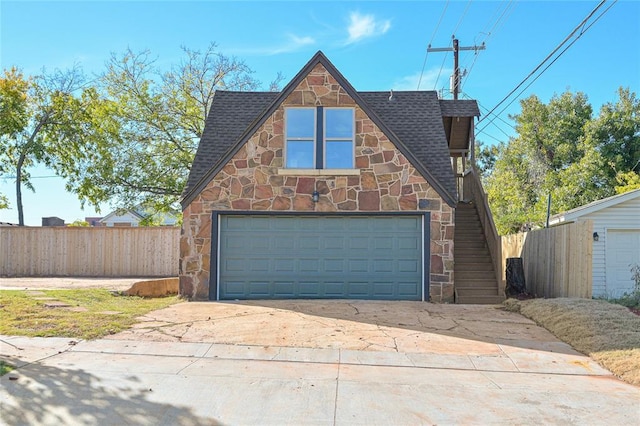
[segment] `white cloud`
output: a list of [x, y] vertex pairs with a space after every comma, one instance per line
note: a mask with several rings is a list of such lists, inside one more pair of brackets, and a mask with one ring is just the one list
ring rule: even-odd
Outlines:
[[[444, 68], [441, 72], [439, 68], [435, 68], [426, 71], [421, 75], [420, 71], [400, 78], [393, 82], [392, 88], [395, 90], [418, 90], [418, 83], [420, 86], [420, 90], [435, 90], [439, 90], [444, 87], [445, 89], [449, 89], [449, 78], [453, 70]], [[439, 73], [440, 75], [438, 80]]]
[[270, 48], [264, 49], [264, 53], [268, 55], [274, 55], [283, 53], [287, 53], [295, 51], [302, 47], [314, 44], [316, 42], [314, 38], [309, 36], [298, 36], [294, 34], [287, 34], [288, 41], [281, 45]]
[[354, 43], [362, 40], [368, 38], [384, 34], [391, 28], [391, 20], [376, 20], [375, 15], [363, 15], [358, 12], [351, 12], [350, 17], [350, 23], [348, 29], [349, 36], [346, 42], [346, 44]]
[[313, 44], [316, 42], [313, 37], [307, 36], [300, 37], [293, 34], [288, 34], [289, 42], [286, 47], [290, 49], [296, 49], [304, 46]]
[[298, 50], [303, 47], [315, 44], [316, 40], [312, 37], [308, 36], [298, 36], [294, 34], [287, 34], [286, 36], [287, 40], [283, 43], [277, 45], [253, 48], [246, 48], [232, 49], [234, 53], [250, 55], [265, 55], [267, 56], [293, 52]]

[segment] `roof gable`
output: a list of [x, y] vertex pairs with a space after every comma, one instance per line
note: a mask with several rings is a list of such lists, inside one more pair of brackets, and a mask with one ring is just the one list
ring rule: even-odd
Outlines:
[[104, 217], [99, 220], [99, 222], [104, 223], [108, 222], [114, 218], [129, 218], [133, 220], [139, 221], [145, 218], [144, 216], [132, 209], [118, 209], [113, 211]]
[[640, 197], [640, 189], [638, 189], [599, 200], [593, 202], [559, 214], [554, 215], [550, 220], [550, 224], [557, 224], [557, 223], [573, 221], [579, 218], [599, 211]]
[[[284, 88], [281, 92], [216, 92], [207, 118], [205, 127], [183, 195], [182, 206], [187, 207], [225, 165], [318, 64], [322, 65], [343, 89], [422, 175], [447, 204], [455, 206], [457, 197], [454, 173], [451, 164], [442, 119], [441, 105], [435, 92], [396, 92], [390, 100], [389, 92], [357, 92], [320, 50], [311, 59]], [[465, 108], [471, 110], [470, 104], [464, 104]]]

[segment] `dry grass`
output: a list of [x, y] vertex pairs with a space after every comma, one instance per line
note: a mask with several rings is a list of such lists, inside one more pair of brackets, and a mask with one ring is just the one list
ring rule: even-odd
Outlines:
[[505, 302], [506, 307], [510, 310], [519, 312], [547, 329], [560, 339], [569, 344], [577, 350], [588, 355], [626, 382], [640, 386], [640, 317], [630, 312], [628, 308], [601, 300], [557, 298], [558, 299], [537, 299], [521, 301], [510, 299]]
[[[45, 290], [43, 295], [17, 290], [0, 291], [0, 334], [36, 337], [64, 337], [88, 339], [95, 339], [127, 329], [136, 322], [136, 318], [153, 310], [161, 309], [179, 301], [178, 297], [155, 298], [151, 299], [129, 296], [117, 296], [106, 290], [88, 289], [77, 289], [75, 290]], [[41, 300], [43, 296], [68, 304], [71, 308], [52, 308], [44, 306], [50, 301]]]

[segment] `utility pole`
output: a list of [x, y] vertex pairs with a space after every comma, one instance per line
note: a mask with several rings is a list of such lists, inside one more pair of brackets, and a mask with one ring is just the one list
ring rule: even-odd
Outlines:
[[452, 35], [453, 41], [453, 47], [441, 48], [434, 48], [428, 47], [427, 52], [446, 52], [453, 51], [454, 57], [454, 71], [452, 79], [451, 90], [452, 91], [454, 100], [457, 100], [459, 91], [461, 77], [459, 67], [459, 51], [468, 51], [472, 50], [474, 51], [485, 50], [485, 46], [484, 42], [479, 47], [478, 45], [462, 47], [459, 46], [459, 40]]

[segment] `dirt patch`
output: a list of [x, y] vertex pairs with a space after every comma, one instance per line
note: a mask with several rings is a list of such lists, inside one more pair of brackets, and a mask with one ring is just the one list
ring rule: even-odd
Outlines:
[[579, 351], [589, 355], [620, 378], [629, 383], [640, 386], [640, 317], [632, 313], [628, 308], [601, 300], [557, 298], [558, 299], [538, 299], [525, 301], [507, 300], [504, 304], [511, 310], [519, 312], [544, 327]]

